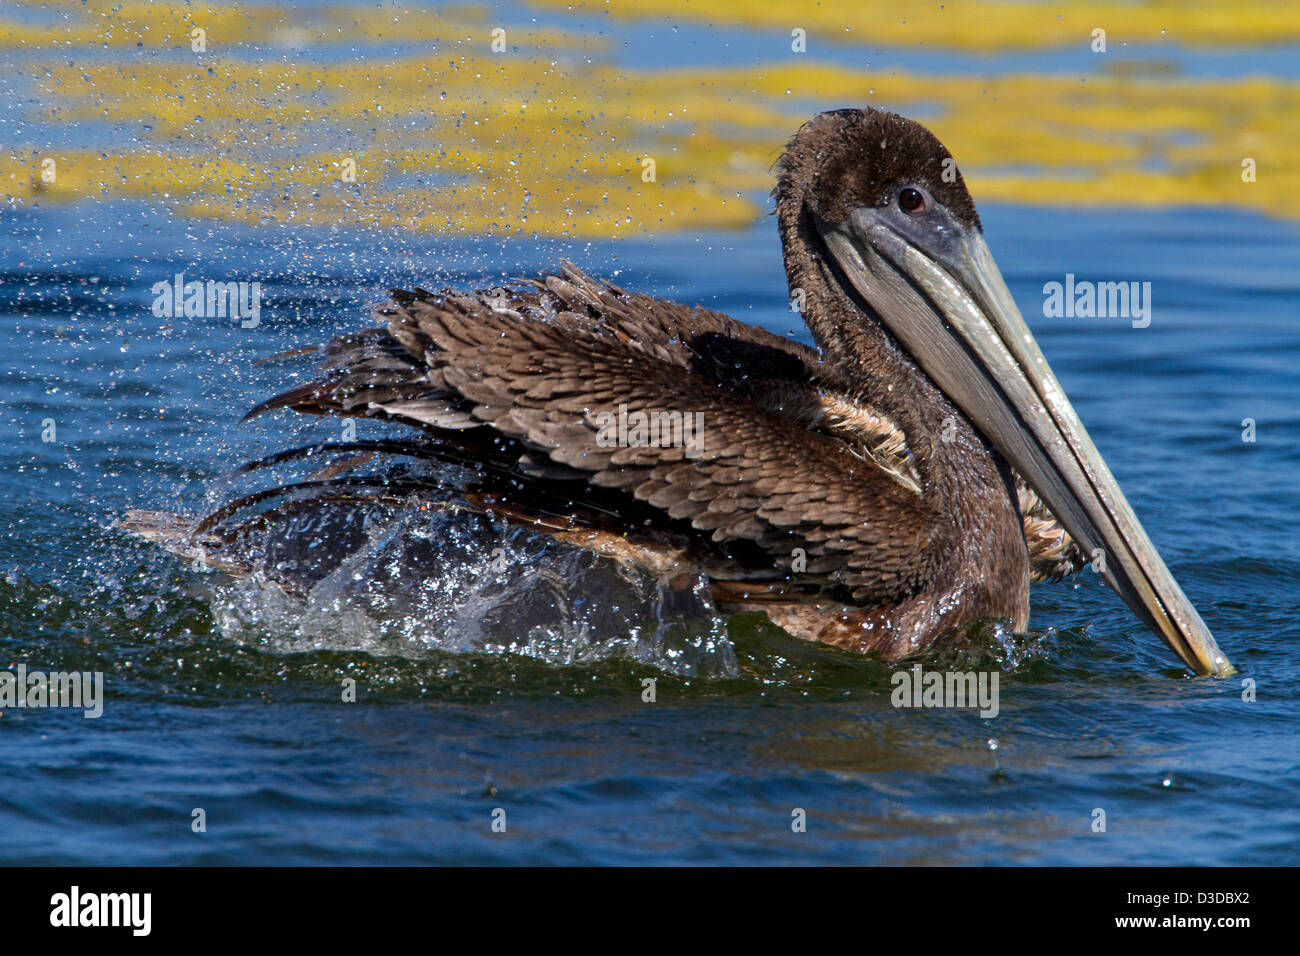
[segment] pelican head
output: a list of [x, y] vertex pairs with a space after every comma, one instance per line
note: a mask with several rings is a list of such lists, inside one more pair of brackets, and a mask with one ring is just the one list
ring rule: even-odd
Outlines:
[[923, 125], [879, 110], [841, 110], [820, 114], [794, 137], [784, 159], [775, 198], [784, 236], [798, 236], [821, 260], [852, 306], [808, 321], [824, 350], [848, 363], [864, 328], [882, 329], [1036, 492], [1115, 591], [1188, 667], [1200, 674], [1225, 676], [1233, 672], [1231, 664], [1155, 549], [1050, 368], [1017, 307], [986, 244], [975, 204], [951, 155]]

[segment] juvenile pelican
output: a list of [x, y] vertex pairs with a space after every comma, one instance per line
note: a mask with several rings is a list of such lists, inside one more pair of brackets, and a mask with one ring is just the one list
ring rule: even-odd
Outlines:
[[[974, 203], [947, 150], [921, 124], [875, 109], [821, 113], [794, 135], [780, 163], [774, 198], [789, 285], [817, 345], [815, 350], [717, 313], [628, 291], [570, 266], [501, 293], [397, 291], [380, 311], [381, 325], [330, 341], [322, 374], [255, 407], [393, 420], [413, 427], [411, 440], [311, 449], [412, 455], [472, 466], [475, 477], [445, 495], [669, 579], [704, 575], [719, 608], [760, 609], [793, 635], [895, 660], [915, 656], [977, 618], [1001, 618], [1027, 628], [1030, 582], [1061, 576], [1104, 554], [1104, 577], [1141, 619], [1197, 674], [1227, 675], [1233, 668], [1151, 544], [1031, 336], [988, 250]], [[284, 492], [278, 489], [238, 501], [200, 522], [142, 512], [127, 516], [125, 526], [183, 553], [215, 554], [248, 532], [247, 510]], [[296, 487], [338, 488], [332, 476]], [[276, 519], [275, 509], [256, 515], [259, 528]]]

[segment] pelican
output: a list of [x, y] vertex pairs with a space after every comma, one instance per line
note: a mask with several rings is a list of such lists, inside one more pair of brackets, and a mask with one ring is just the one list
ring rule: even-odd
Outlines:
[[[879, 109], [843, 109], [818, 114], [787, 143], [773, 195], [789, 288], [816, 345], [814, 349], [712, 311], [629, 291], [566, 263], [554, 272], [492, 291], [393, 291], [373, 327], [329, 341], [319, 375], [257, 405], [248, 417], [276, 409], [387, 420], [412, 427], [409, 442], [359, 442], [348, 448], [371, 455], [400, 454], [466, 465], [473, 476], [445, 496], [668, 580], [703, 580], [721, 611], [760, 610], [790, 635], [896, 661], [923, 655], [973, 622], [994, 618], [1027, 629], [1030, 584], [1094, 567], [1143, 622], [1195, 673], [1225, 676], [1234, 670], [1148, 538], [1030, 333], [986, 244], [975, 205], [947, 149], [921, 124]], [[281, 489], [242, 499], [201, 520], [148, 512], [129, 513], [124, 527], [183, 554], [212, 556], [251, 526], [241, 514]], [[312, 486], [331, 487], [343, 480], [332, 471]], [[334, 450], [318, 445], [279, 456]]]

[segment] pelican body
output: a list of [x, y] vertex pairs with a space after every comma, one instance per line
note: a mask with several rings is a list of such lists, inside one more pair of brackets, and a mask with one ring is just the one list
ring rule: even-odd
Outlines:
[[[786, 147], [773, 196], [789, 286], [817, 347], [810, 348], [712, 311], [642, 295], [590, 277], [571, 265], [501, 293], [397, 291], [379, 311], [380, 325], [328, 342], [321, 374], [255, 407], [389, 420], [412, 426], [409, 443], [369, 443], [369, 451], [416, 455], [470, 466], [475, 477], [456, 490], [456, 500], [672, 580], [704, 579], [722, 610], [759, 609], [795, 636], [893, 660], [919, 656], [975, 620], [1000, 619], [1027, 628], [1030, 581], [1058, 578], [1092, 563], [1137, 615], [1197, 674], [1227, 675], [1231, 665], [1153, 547], [1031, 336], [988, 250], [975, 206], [949, 151], [922, 125], [885, 111], [849, 109], [820, 113]], [[244, 513], [266, 495], [238, 501], [201, 521], [134, 512], [125, 526], [182, 553], [216, 554], [250, 527]]]

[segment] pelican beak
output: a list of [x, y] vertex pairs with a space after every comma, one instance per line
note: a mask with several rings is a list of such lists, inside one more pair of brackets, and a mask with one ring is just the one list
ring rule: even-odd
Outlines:
[[892, 207], [856, 209], [842, 224], [817, 224], [835, 261], [867, 306], [933, 381], [1038, 494], [1115, 591], [1187, 666], [1199, 674], [1226, 676], [1235, 671], [1152, 544], [1065, 395], [1019, 311], [980, 232], [956, 222], [941, 206], [930, 223], [912, 225]]

